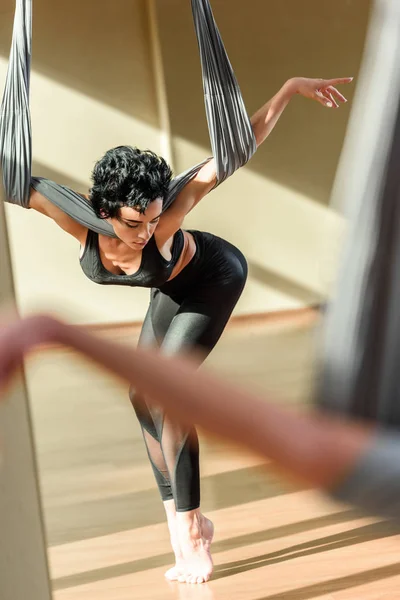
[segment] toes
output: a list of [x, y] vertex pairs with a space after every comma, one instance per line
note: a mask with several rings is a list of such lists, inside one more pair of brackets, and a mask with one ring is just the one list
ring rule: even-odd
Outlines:
[[184, 581], [189, 584], [202, 584], [208, 581], [210, 577], [208, 576], [210, 575], [197, 575], [189, 574], [185, 578], [181, 579], [180, 577], [179, 581], [183, 582]]
[[178, 578], [178, 573], [176, 569], [174, 568], [172, 568], [167, 571], [164, 573], [165, 578], [171, 581], [176, 581]]
[[174, 566], [165, 572], [164, 577], [170, 581], [178, 581], [180, 576], [184, 577], [184, 574], [183, 569], [176, 566]]

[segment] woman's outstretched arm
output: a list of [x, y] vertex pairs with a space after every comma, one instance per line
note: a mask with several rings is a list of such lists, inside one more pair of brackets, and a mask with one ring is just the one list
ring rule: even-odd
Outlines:
[[[251, 117], [251, 123], [258, 148], [264, 142], [273, 130], [282, 114], [292, 98], [298, 95], [314, 100], [326, 107], [331, 109], [338, 108], [340, 103], [346, 102], [346, 98], [336, 89], [337, 85], [350, 84], [353, 78], [319, 79], [296, 77], [287, 81], [278, 92]], [[176, 198], [171, 206], [163, 215], [159, 225], [157, 234], [162, 241], [167, 239], [182, 226], [185, 217], [215, 186], [217, 182], [216, 168], [214, 160], [210, 160], [200, 169], [198, 173], [183, 189]]]
[[251, 123], [258, 147], [262, 144], [272, 131], [287, 105], [295, 95], [301, 95], [305, 97], [316, 101], [328, 108], [338, 108], [340, 103], [344, 103], [348, 100], [337, 90], [336, 86], [350, 83], [354, 78], [318, 79], [300, 77], [296, 77], [288, 80], [272, 99], [271, 99], [254, 114], [251, 119]]

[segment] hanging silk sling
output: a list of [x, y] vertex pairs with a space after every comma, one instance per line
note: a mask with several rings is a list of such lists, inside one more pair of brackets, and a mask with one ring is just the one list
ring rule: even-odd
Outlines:
[[[28, 208], [31, 186], [78, 222], [98, 233], [111, 236], [115, 235], [109, 223], [97, 217], [87, 199], [70, 189], [47, 179], [31, 176], [31, 164], [32, 160], [29, 100], [29, 88], [31, 57], [32, 23], [32, 0], [17, 0], [9, 65], [1, 109], [0, 130], [0, 158], [7, 201]], [[193, 15], [201, 59], [206, 110], [211, 142], [217, 173], [217, 186], [250, 159], [256, 149], [256, 143], [249, 118], [246, 112], [240, 90], [227, 55], [208, 0], [191, 0]], [[164, 206], [164, 211], [171, 204], [182, 189], [199, 171], [207, 160], [173, 178]]]

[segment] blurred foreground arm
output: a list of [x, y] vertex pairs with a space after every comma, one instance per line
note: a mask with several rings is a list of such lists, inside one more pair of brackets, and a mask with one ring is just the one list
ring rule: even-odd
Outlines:
[[[387, 484], [386, 477], [393, 477], [393, 473], [384, 474], [393, 467], [398, 470], [399, 459], [392, 465], [386, 465], [388, 449], [386, 438], [381, 439], [367, 428], [352, 422], [345, 423], [334, 418], [318, 414], [298, 415], [252, 393], [239, 389], [204, 371], [199, 372], [188, 360], [166, 358], [155, 352], [134, 349], [96, 337], [82, 330], [45, 316], [36, 316], [17, 322], [2, 329], [0, 337], [0, 383], [5, 383], [27, 352], [44, 342], [58, 342], [75, 349], [116, 375], [133, 384], [139, 392], [156, 403], [163, 405], [172, 417], [178, 420], [197, 424], [212, 433], [240, 443], [269, 458], [288, 475], [313, 486], [323, 488], [344, 499], [354, 501], [367, 508], [386, 513], [394, 511], [385, 506], [370, 506], [362, 491], [363, 487], [373, 485], [376, 470], [383, 486]], [[400, 443], [397, 437], [389, 443], [392, 453], [400, 450]], [[374, 468], [374, 473], [368, 473], [369, 465]], [[354, 478], [357, 483], [356, 490], [352, 484]], [[386, 468], [379, 461], [385, 461]], [[400, 487], [398, 493], [400, 503]]]

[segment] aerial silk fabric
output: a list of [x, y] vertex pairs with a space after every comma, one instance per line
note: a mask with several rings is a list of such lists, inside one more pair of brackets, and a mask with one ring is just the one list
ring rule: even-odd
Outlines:
[[[0, 158], [6, 197], [7, 201], [29, 209], [30, 186], [39, 191], [62, 210], [84, 226], [104, 235], [115, 236], [111, 225], [96, 216], [90, 204], [86, 198], [70, 189], [49, 180], [31, 175], [32, 150], [29, 99], [29, 87], [31, 60], [32, 30], [32, 0], [16, 0], [16, 6], [9, 66], [1, 109], [0, 130]], [[216, 166], [218, 185], [249, 160], [256, 149], [256, 142], [240, 91], [211, 10], [209, 0], [191, 0], [193, 15], [201, 59], [206, 110], [213, 156]], [[182, 189], [199, 171], [206, 160], [174, 178], [171, 183], [168, 195], [164, 204], [164, 211], [169, 207]]]
[[400, 3], [396, 0], [380, 0], [376, 2], [368, 36], [362, 70], [357, 87], [357, 94], [334, 189], [333, 203], [343, 205], [348, 229], [335, 292], [324, 319], [320, 374], [317, 390], [317, 401], [323, 408], [358, 417], [396, 428], [400, 427], [400, 71], [399, 67], [400, 47]]
[[7, 199], [27, 207], [29, 199], [30, 176], [32, 157], [31, 126], [29, 104], [30, 70], [31, 64], [32, 26], [32, 0], [17, 0], [10, 56], [4, 93], [1, 106], [0, 137], [0, 155], [3, 178]]

